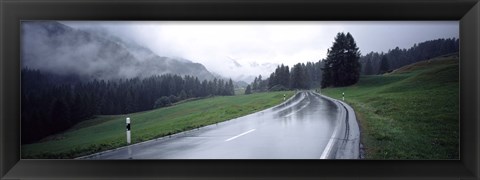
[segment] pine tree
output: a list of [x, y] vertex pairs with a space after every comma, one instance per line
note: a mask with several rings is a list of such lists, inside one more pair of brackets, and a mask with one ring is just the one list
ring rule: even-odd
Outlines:
[[228, 94], [226, 95], [235, 95], [235, 90], [232, 79], [229, 79], [229, 81], [227, 87]]
[[310, 88], [308, 86], [309, 81], [304, 66], [300, 63], [297, 64], [292, 67], [291, 82], [292, 82], [291, 87], [293, 89], [306, 89]]
[[335, 86], [348, 86], [354, 84], [359, 80], [361, 67], [359, 61], [360, 55], [359, 48], [357, 47], [352, 35], [349, 33], [346, 34], [342, 32], [343, 33], [338, 33], [332, 46], [327, 53], [327, 58], [325, 61], [325, 66], [323, 70], [322, 87]]
[[383, 56], [381, 60], [380, 67], [380, 71], [379, 69], [380, 74], [382, 74], [388, 72], [390, 70], [390, 66], [388, 60], [386, 56]]
[[251, 88], [250, 84], [249, 86], [248, 84], [245, 91], [245, 94], [251, 94], [252, 93]]
[[53, 104], [53, 105], [50, 112], [50, 117], [51, 123], [50, 125], [54, 126], [53, 129], [59, 131], [66, 129], [71, 126], [69, 110], [66, 104], [63, 99], [57, 99]]
[[367, 60], [365, 67], [364, 75], [365, 73], [365, 75], [369, 75], [373, 74], [373, 69], [371, 60]]
[[282, 73], [280, 84], [285, 87], [288, 88], [290, 85], [290, 71], [288, 66], [283, 66], [283, 63], [282, 65], [283, 67], [281, 71]]
[[257, 82], [258, 80], [256, 76], [252, 84], [252, 89], [251, 87], [252, 91], [256, 91], [257, 89]]
[[322, 76], [321, 87], [324, 88], [328, 87], [332, 85], [332, 81], [333, 77], [332, 76], [333, 72], [332, 67], [333, 69], [333, 66], [330, 61], [326, 60], [325, 59], [324, 68], [322, 70]]
[[187, 92], [186, 94], [184, 90], [182, 90], [178, 95], [179, 99], [183, 100], [186, 99], [187, 99]]
[[268, 89], [270, 89], [278, 83], [276, 82], [275, 81], [275, 72], [271, 73], [271, 74], [268, 80]]

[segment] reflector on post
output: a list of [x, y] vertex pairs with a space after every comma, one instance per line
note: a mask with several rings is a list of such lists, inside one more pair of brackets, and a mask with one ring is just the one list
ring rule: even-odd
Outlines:
[[131, 129], [130, 124], [130, 119], [128, 116], [126, 119], [126, 129], [127, 133], [126, 131], [127, 139], [127, 143], [130, 144], [131, 142], [131, 140], [130, 127]]

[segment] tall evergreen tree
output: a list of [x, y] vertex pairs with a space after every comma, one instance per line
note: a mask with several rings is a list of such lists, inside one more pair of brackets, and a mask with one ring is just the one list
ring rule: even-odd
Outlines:
[[256, 91], [257, 89], [258, 84], [258, 80], [256, 76], [252, 84], [252, 85], [251, 89], [252, 87], [252, 91]]
[[378, 71], [382, 74], [388, 72], [390, 70], [390, 66], [387, 58], [386, 55], [382, 57], [380, 65], [380, 70]]
[[228, 94], [226, 95], [235, 95], [235, 91], [232, 79], [229, 79], [229, 81], [227, 87]]
[[257, 79], [256, 86], [257, 84], [256, 90], [258, 91], [262, 91], [262, 77], [260, 74]]
[[368, 59], [366, 63], [365, 67], [366, 65], [364, 72], [365, 75], [369, 75], [373, 74], [373, 66], [371, 61], [369, 60]]
[[245, 91], [246, 96], [247, 94], [251, 94], [252, 93], [251, 88], [250, 84], [249, 86], [248, 84]]
[[50, 113], [50, 123], [48, 123], [48, 124], [52, 130], [56, 131], [60, 131], [65, 129], [71, 126], [71, 124], [69, 110], [66, 104], [63, 99], [57, 99], [53, 104]]
[[346, 34], [342, 32], [343, 33], [338, 33], [332, 46], [327, 53], [327, 58], [325, 62], [325, 67], [323, 70], [322, 87], [333, 86], [346, 86], [354, 84], [359, 81], [360, 73], [360, 64], [358, 61], [360, 57], [359, 49], [354, 41], [353, 36], [349, 33]]
[[269, 78], [268, 85], [268, 89], [270, 89], [278, 83], [275, 81], [275, 76], [276, 78], [275, 73], [274, 71], [273, 74], [272, 72]]
[[294, 65], [292, 69], [291, 76], [291, 88], [294, 89], [308, 89], [308, 77], [305, 70], [304, 65], [301, 64], [301, 63], [297, 63], [299, 64]]
[[284, 87], [288, 88], [290, 84], [290, 71], [288, 66], [283, 66], [283, 63], [282, 65], [281, 76], [280, 85], [284, 86]]

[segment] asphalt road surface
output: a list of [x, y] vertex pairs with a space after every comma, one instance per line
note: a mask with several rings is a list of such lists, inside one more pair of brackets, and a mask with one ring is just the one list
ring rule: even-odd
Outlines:
[[[358, 155], [358, 126], [356, 122], [350, 123], [352, 116], [341, 102], [325, 97], [311, 91], [302, 91], [278, 106], [228, 121], [173, 135], [117, 149], [82, 157], [82, 159], [325, 159], [344, 158], [355, 159]], [[351, 132], [353, 128], [356, 132]]]

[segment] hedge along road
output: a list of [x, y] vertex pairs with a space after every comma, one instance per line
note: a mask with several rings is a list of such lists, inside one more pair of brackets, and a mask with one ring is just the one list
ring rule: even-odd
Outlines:
[[[180, 133], [170, 136], [152, 140], [116, 149], [81, 157], [78, 159], [355, 159], [359, 158], [359, 141], [360, 133], [353, 109], [343, 102], [323, 96], [312, 91], [300, 91], [283, 103], [274, 107], [255, 113], [228, 121]], [[132, 129], [136, 121], [132, 119]]]

